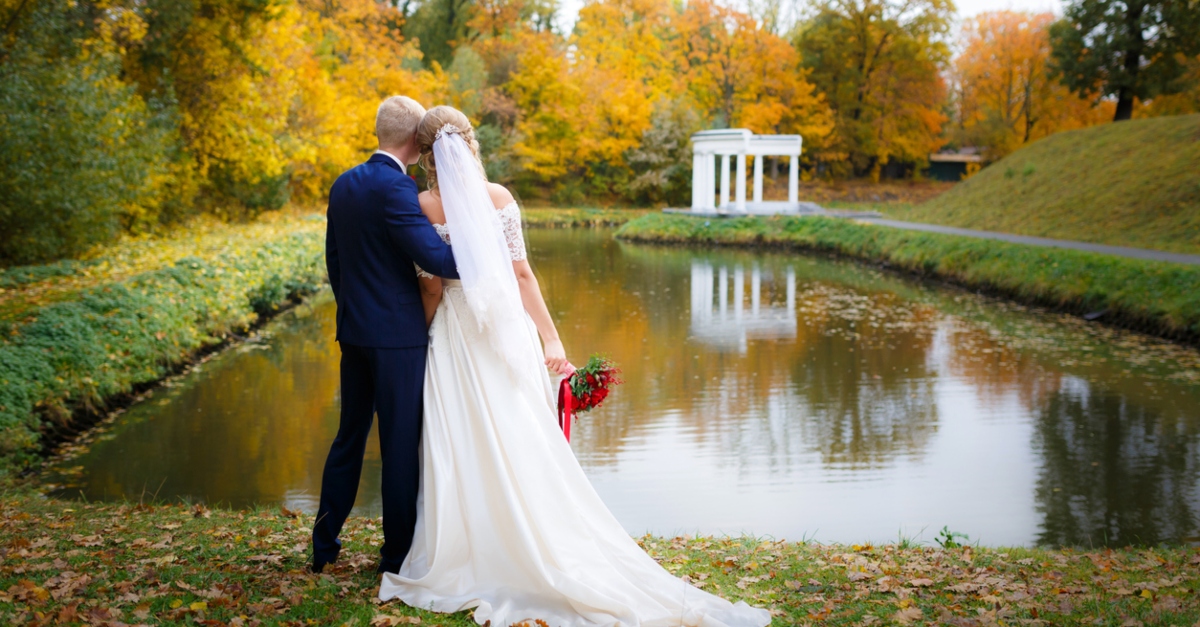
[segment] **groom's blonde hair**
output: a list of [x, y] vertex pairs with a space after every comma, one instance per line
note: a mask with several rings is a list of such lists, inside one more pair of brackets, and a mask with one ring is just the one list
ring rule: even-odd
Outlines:
[[405, 96], [392, 96], [383, 101], [378, 107], [375, 128], [380, 148], [401, 148], [411, 141], [425, 112], [425, 108], [413, 99]]

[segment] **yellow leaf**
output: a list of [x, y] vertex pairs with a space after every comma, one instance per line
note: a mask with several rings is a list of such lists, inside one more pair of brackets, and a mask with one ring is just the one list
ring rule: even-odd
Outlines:
[[172, 609], [176, 609], [182, 606], [184, 602], [180, 599], [175, 599], [170, 603], [169, 607]]
[[207, 603], [202, 601], [198, 602], [194, 602], [189, 605], [189, 609], [193, 611], [199, 611], [207, 609]]

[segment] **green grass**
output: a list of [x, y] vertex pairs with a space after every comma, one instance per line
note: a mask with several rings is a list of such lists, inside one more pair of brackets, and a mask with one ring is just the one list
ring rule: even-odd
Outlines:
[[1170, 338], [1195, 342], [1200, 339], [1200, 267], [1147, 261], [1068, 250], [1021, 245], [964, 237], [902, 230], [839, 219], [816, 217], [737, 218], [709, 220], [653, 213], [620, 227], [616, 237], [634, 241], [710, 245], [765, 246], [830, 252], [1010, 297], [1016, 300], [1077, 313], [1107, 310], [1102, 320]]
[[1033, 143], [992, 164], [946, 193], [920, 204], [885, 204], [872, 207], [896, 219], [1020, 234], [1186, 253], [1200, 253], [1200, 114], [1127, 121], [1059, 133]]
[[[45, 499], [21, 487], [0, 496], [0, 624], [193, 624], [216, 625], [437, 625], [459, 627], [475, 625], [468, 611], [445, 616], [392, 603], [377, 605], [376, 551], [383, 540], [378, 520], [354, 517], [345, 526], [341, 560], [317, 577], [306, 570], [312, 517], [280, 508], [233, 511], [186, 505], [92, 504]], [[972, 547], [836, 545], [743, 538], [668, 538], [645, 536], [637, 541], [669, 571], [721, 596], [771, 609], [775, 625], [947, 624], [952, 625], [1193, 625], [1200, 617], [1200, 551], [1185, 547], [1094, 551]]]
[[46, 439], [70, 432], [74, 418], [99, 412], [109, 403], [144, 385], [161, 379], [198, 352], [221, 343], [230, 333], [243, 330], [288, 302], [325, 284], [323, 253], [324, 221], [286, 214], [249, 225], [198, 225], [165, 239], [121, 241], [83, 262], [59, 262], [46, 268], [28, 267], [7, 270], [2, 277], [13, 287], [0, 289], [0, 473], [35, 463]]
[[578, 208], [526, 208], [522, 210], [523, 225], [528, 228], [561, 228], [606, 227], [619, 226], [633, 219], [647, 214], [650, 210], [634, 209], [600, 209]]

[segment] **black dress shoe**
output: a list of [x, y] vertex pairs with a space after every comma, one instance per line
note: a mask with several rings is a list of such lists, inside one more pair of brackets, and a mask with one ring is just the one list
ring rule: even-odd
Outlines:
[[381, 560], [376, 570], [377, 574], [381, 575], [386, 572], [394, 574], [398, 574], [402, 563], [390, 564]]
[[317, 555], [314, 550], [313, 557], [313, 561], [311, 567], [311, 571], [316, 574], [321, 574], [324, 568], [329, 564], [334, 563], [337, 561], [340, 551], [331, 556], [327, 555], [323, 556]]

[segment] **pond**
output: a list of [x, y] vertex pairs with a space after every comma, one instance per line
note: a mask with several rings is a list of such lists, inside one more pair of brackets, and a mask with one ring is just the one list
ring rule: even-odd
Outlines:
[[[622, 365], [625, 380], [603, 408], [580, 417], [571, 444], [595, 487], [631, 534], [750, 534], [780, 539], [854, 543], [910, 540], [931, 543], [944, 527], [987, 545], [1115, 545], [1197, 541], [1200, 520], [1200, 353], [1171, 344], [892, 275], [849, 262], [791, 254], [653, 247], [616, 242], [605, 230], [531, 230], [528, 235], [532, 259], [573, 361], [581, 364], [589, 353], [602, 352]], [[310, 512], [315, 510], [323, 459], [337, 428], [338, 364], [332, 297], [326, 294], [278, 318], [253, 338], [168, 381], [59, 459], [46, 474], [54, 493], [72, 498], [178, 500], [238, 507], [275, 503]], [[357, 503], [360, 514], [379, 515], [379, 453], [372, 441]]]

